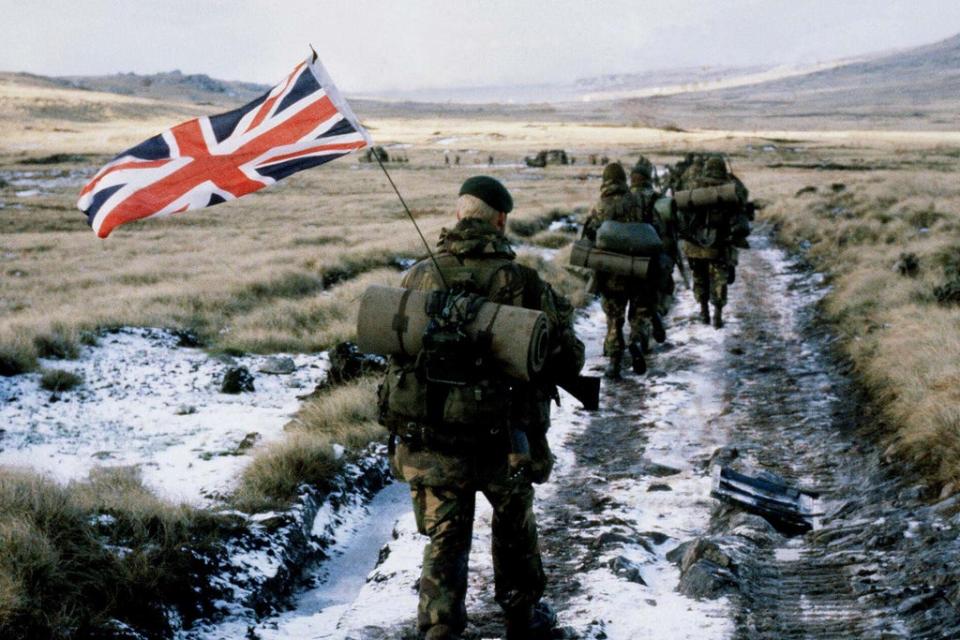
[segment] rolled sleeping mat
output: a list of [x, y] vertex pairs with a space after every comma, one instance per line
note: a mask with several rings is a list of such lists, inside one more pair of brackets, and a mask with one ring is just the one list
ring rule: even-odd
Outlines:
[[730, 182], [714, 187], [705, 187], [679, 191], [674, 194], [674, 199], [679, 209], [687, 209], [704, 207], [722, 203], [737, 203], [741, 201], [739, 196], [736, 182]]
[[570, 263], [573, 266], [588, 268], [599, 272], [625, 276], [630, 278], [645, 279], [650, 276], [651, 266], [651, 257], [625, 255], [602, 250], [595, 248], [589, 240], [581, 239], [573, 244], [571, 252]]
[[597, 231], [596, 238], [596, 249], [624, 255], [649, 257], [654, 256], [663, 250], [662, 240], [656, 230], [651, 224], [639, 222], [619, 222], [608, 220], [602, 223]]
[[[421, 350], [423, 336], [429, 321], [426, 308], [429, 292], [373, 284], [365, 291], [360, 305], [357, 328], [357, 345], [363, 352], [385, 355], [414, 356]], [[482, 330], [491, 333], [491, 354], [506, 376], [529, 382], [543, 369], [548, 352], [549, 329], [546, 317], [542, 312], [515, 306], [486, 302], [480, 308], [473, 322], [465, 327], [470, 338], [475, 338]]]

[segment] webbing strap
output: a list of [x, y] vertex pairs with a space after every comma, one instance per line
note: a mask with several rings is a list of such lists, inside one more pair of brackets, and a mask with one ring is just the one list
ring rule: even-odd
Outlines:
[[404, 356], [411, 356], [406, 350], [404, 344], [404, 335], [408, 328], [409, 323], [409, 319], [406, 314], [406, 308], [413, 289], [406, 289], [402, 295], [399, 308], [397, 314], [393, 317], [392, 328], [397, 334], [399, 347], [401, 352]]

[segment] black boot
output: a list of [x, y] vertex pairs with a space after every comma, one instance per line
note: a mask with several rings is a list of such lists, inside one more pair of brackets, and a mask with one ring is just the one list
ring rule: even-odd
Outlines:
[[710, 324], [711, 320], [710, 314], [709, 303], [705, 301], [700, 303], [700, 319], [702, 323], [706, 324]]
[[654, 312], [651, 318], [652, 332], [652, 336], [660, 345], [666, 341], [666, 334], [663, 319], [659, 313]]
[[722, 317], [722, 306], [718, 305], [714, 307], [713, 322], [713, 326], [717, 329], [721, 329], [724, 325]]
[[629, 351], [632, 357], [632, 367], [635, 374], [642, 375], [647, 372], [647, 369], [643, 350], [638, 342], [632, 342], [629, 346]]
[[623, 353], [621, 350], [610, 355], [607, 367], [604, 373], [604, 377], [613, 380], [619, 380], [621, 377], [621, 366]]
[[542, 601], [533, 607], [525, 607], [508, 613], [506, 620], [506, 640], [548, 640], [552, 637], [554, 628], [557, 622], [557, 616], [550, 606]]

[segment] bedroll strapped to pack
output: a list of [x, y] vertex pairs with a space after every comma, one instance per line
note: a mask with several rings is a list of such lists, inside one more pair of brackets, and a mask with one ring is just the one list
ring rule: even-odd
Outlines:
[[[482, 331], [489, 335], [489, 348], [491, 363], [500, 374], [523, 381], [531, 381], [542, 369], [547, 358], [549, 326], [544, 313], [536, 310], [484, 301], [478, 307], [471, 320], [465, 324], [464, 331], [474, 341]], [[373, 285], [366, 290], [360, 304], [357, 328], [357, 344], [364, 352], [390, 356], [416, 357], [423, 348], [424, 336], [431, 318], [426, 305], [432, 293], [402, 288]], [[465, 304], [467, 299], [477, 297], [468, 295], [460, 298], [458, 304]]]
[[581, 239], [574, 243], [571, 251], [570, 260], [571, 266], [587, 268], [603, 273], [611, 273], [637, 279], [647, 279], [651, 274], [653, 260], [649, 257], [640, 257], [611, 252], [597, 249], [589, 239]]

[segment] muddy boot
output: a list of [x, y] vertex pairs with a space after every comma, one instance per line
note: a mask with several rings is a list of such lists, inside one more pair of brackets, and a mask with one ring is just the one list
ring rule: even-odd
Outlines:
[[632, 368], [634, 372], [639, 375], [643, 375], [647, 370], [647, 368], [644, 356], [644, 350], [638, 342], [633, 342], [629, 345], [629, 349], [632, 359]]
[[711, 320], [709, 306], [709, 302], [700, 302], [700, 319], [702, 323], [706, 324], [710, 324]]
[[652, 336], [660, 345], [666, 341], [666, 334], [663, 319], [659, 313], [654, 312], [651, 319], [652, 331]]
[[622, 351], [609, 355], [609, 361], [604, 373], [605, 378], [613, 380], [619, 380], [621, 376]]
[[461, 636], [450, 627], [446, 625], [433, 625], [424, 633], [423, 638], [425, 640], [459, 640]]
[[713, 322], [713, 326], [717, 329], [721, 329], [724, 325], [722, 317], [722, 306], [714, 306]]
[[556, 614], [548, 604], [541, 602], [534, 607], [528, 607], [508, 613], [506, 619], [506, 640], [549, 640], [553, 635], [553, 630], [557, 622]]

